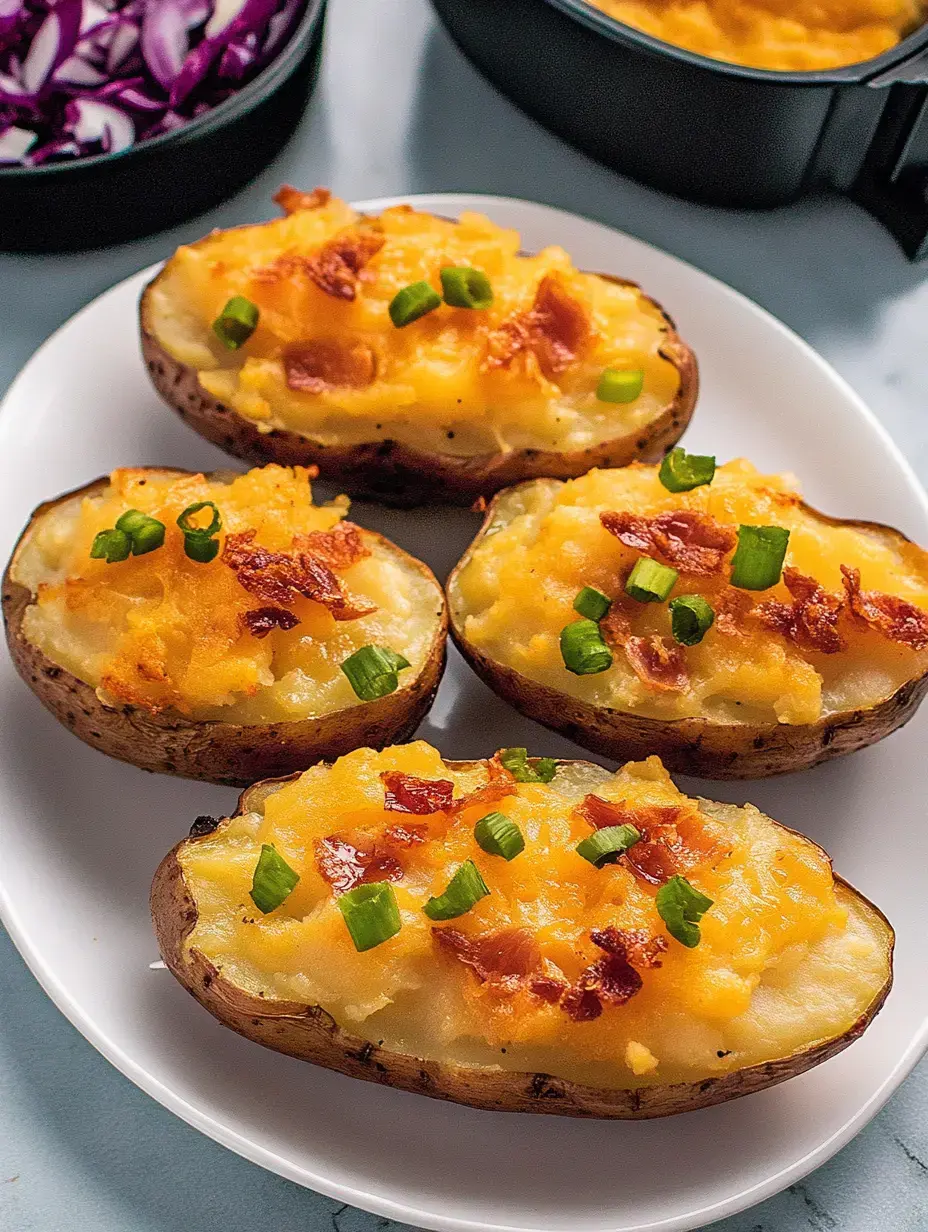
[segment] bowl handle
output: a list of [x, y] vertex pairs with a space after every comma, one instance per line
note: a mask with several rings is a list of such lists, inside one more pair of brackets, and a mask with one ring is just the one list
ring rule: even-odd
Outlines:
[[887, 227], [913, 261], [928, 256], [928, 48], [868, 82], [867, 88], [886, 90], [886, 100], [873, 136], [856, 178], [850, 188], [850, 195]]

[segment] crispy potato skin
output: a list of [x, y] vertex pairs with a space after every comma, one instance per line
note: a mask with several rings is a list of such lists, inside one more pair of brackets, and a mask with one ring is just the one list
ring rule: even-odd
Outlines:
[[[19, 675], [48, 710], [84, 742], [106, 754], [146, 770], [241, 787], [262, 779], [301, 770], [320, 760], [336, 758], [364, 745], [379, 748], [409, 739], [429, 709], [444, 670], [448, 614], [445, 606], [424, 668], [417, 678], [388, 696], [314, 719], [268, 724], [243, 725], [218, 721], [196, 721], [169, 710], [155, 714], [133, 705], [107, 706], [99, 699], [94, 688], [48, 658], [23, 633], [23, 616], [34, 597], [28, 589], [12, 580], [11, 572], [19, 547], [36, 521], [58, 504], [106, 486], [106, 476], [37, 507], [21, 535], [2, 579], [2, 606], [8, 648]], [[362, 532], [389, 549], [420, 573], [435, 580], [428, 567], [373, 531]], [[180, 474], [187, 473], [173, 468], [156, 468]]]
[[[490, 1067], [449, 1064], [394, 1052], [343, 1030], [322, 1007], [255, 997], [232, 984], [198, 951], [185, 952], [185, 942], [198, 920], [197, 906], [189, 891], [177, 856], [182, 846], [199, 841], [203, 834], [180, 841], [156, 869], [151, 892], [152, 918], [162, 958], [179, 982], [218, 1020], [246, 1038], [287, 1055], [332, 1069], [348, 1076], [486, 1110], [540, 1113], [576, 1117], [623, 1119], [651, 1119], [704, 1108], [765, 1089], [805, 1071], [839, 1053], [863, 1033], [883, 1005], [892, 985], [892, 971], [866, 1010], [845, 1034], [794, 1054], [700, 1082], [626, 1089], [596, 1088], [543, 1073], [504, 1071]], [[259, 782], [242, 793], [235, 814], [262, 810], [264, 797], [276, 784]], [[891, 952], [895, 935], [882, 913], [836, 875], [835, 881], [864, 902], [886, 924]], [[449, 768], [462, 769], [480, 763], [444, 761]]]
[[[621, 762], [657, 754], [671, 771], [712, 779], [756, 779], [806, 769], [876, 743], [904, 725], [915, 713], [928, 690], [928, 672], [912, 679], [874, 706], [842, 712], [809, 724], [728, 725], [704, 719], [661, 720], [594, 706], [541, 684], [484, 654], [469, 642], [457, 620], [451, 597], [456, 578], [497, 516], [497, 499], [489, 504], [479, 533], [447, 580], [452, 640], [484, 683], [522, 713], [595, 752]], [[844, 520], [821, 513], [803, 502], [804, 511], [830, 525], [852, 526], [908, 542], [905, 536], [893, 527], [857, 520]]]
[[[681, 381], [676, 396], [657, 419], [640, 431], [570, 453], [529, 449], [468, 457], [424, 452], [392, 439], [354, 445], [323, 445], [297, 433], [276, 429], [266, 432], [213, 397], [199, 383], [197, 371], [175, 360], [159, 343], [151, 323], [150, 294], [161, 273], [144, 289], [140, 303], [141, 350], [152, 381], [161, 398], [203, 437], [230, 454], [254, 464], [318, 465], [321, 478], [340, 484], [349, 492], [401, 508], [436, 502], [467, 505], [514, 483], [537, 477], [573, 478], [595, 467], [621, 467], [633, 461], [656, 462], [680, 439], [693, 414], [698, 392], [698, 369], [695, 355], [678, 334], [674, 323], [657, 302], [645, 296], [665, 320], [668, 331], [659, 352], [677, 368]], [[631, 286], [638, 285], [610, 275], [598, 275], [610, 281]]]

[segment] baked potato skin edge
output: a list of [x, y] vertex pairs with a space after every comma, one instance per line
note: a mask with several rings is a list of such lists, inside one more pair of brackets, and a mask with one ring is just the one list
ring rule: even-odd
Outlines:
[[[198, 950], [185, 953], [185, 942], [197, 922], [197, 907], [187, 887], [177, 853], [183, 845], [208, 835], [202, 834], [181, 840], [156, 869], [151, 892], [151, 911], [160, 952], [167, 967], [192, 996], [221, 1023], [249, 1040], [288, 1055], [356, 1078], [488, 1111], [528, 1112], [577, 1117], [619, 1119], [651, 1119], [704, 1108], [765, 1089], [808, 1070], [842, 1051], [861, 1035], [880, 1010], [891, 988], [893, 931], [878, 908], [863, 900], [886, 924], [890, 941], [890, 970], [886, 981], [866, 1010], [845, 1034], [789, 1056], [698, 1082], [627, 1089], [596, 1088], [543, 1073], [516, 1072], [446, 1063], [396, 1053], [343, 1030], [323, 1007], [257, 998], [232, 985]], [[256, 784], [242, 793], [234, 815], [260, 808], [269, 784]], [[475, 763], [446, 761], [449, 768], [463, 768]], [[835, 882], [857, 894], [843, 879], [835, 875]]]
[[[336, 758], [364, 745], [380, 748], [409, 739], [429, 709], [441, 679], [446, 655], [447, 605], [443, 603], [441, 620], [422, 671], [414, 681], [385, 697], [313, 719], [253, 725], [193, 720], [171, 711], [154, 714], [134, 705], [107, 706], [100, 700], [94, 688], [48, 658], [45, 653], [26, 639], [22, 628], [24, 612], [34, 599], [29, 589], [11, 580], [12, 567], [19, 549], [35, 522], [58, 503], [91, 493], [109, 482], [105, 476], [37, 507], [19, 538], [2, 580], [2, 608], [8, 648], [19, 675], [47, 710], [84, 742], [110, 756], [149, 771], [242, 787], [258, 780], [305, 769], [319, 760]], [[361, 528], [421, 572], [433, 577], [429, 568], [374, 532]]]
[[[464, 457], [447, 454], [430, 454], [391, 439], [348, 446], [323, 445], [297, 433], [279, 429], [261, 433], [257, 426], [207, 393], [199, 383], [197, 371], [172, 358], [158, 341], [150, 324], [150, 293], [161, 274], [145, 287], [140, 302], [141, 350], [156, 391], [198, 434], [231, 455], [255, 464], [317, 465], [322, 479], [342, 485], [352, 495], [362, 496], [397, 507], [408, 508], [437, 501], [464, 506], [523, 480], [542, 477], [573, 478], [595, 467], [622, 467], [633, 461], [656, 462], [679, 440], [693, 415], [698, 393], [698, 368], [695, 354], [677, 333], [674, 322], [652, 298], [642, 297], [661, 314], [668, 331], [659, 351], [680, 373], [680, 385], [674, 398], [658, 418], [641, 430], [582, 450], [565, 453], [532, 449]], [[599, 276], [624, 285], [638, 285], [609, 275]]]

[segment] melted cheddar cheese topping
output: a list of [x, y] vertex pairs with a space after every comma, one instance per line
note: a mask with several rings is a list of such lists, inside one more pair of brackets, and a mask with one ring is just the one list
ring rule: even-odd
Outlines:
[[[359, 703], [339, 664], [365, 644], [385, 645], [405, 656], [412, 666], [400, 676], [400, 687], [422, 670], [440, 618], [441, 596], [437, 583], [372, 534], [360, 532], [369, 554], [336, 575], [350, 598], [376, 610], [358, 619], [336, 621], [325, 605], [294, 595], [285, 608], [298, 622], [290, 629], [275, 627], [261, 637], [251, 633], [244, 616], [269, 605], [243, 587], [221, 552], [209, 564], [188, 560], [176, 518], [192, 503], [213, 500], [222, 514], [221, 544], [232, 534], [254, 530], [256, 545], [279, 553], [289, 549], [297, 536], [337, 528], [349, 509], [346, 497], [321, 507], [313, 505], [309, 470], [271, 465], [226, 479], [145, 469], [117, 469], [103, 488], [56, 504], [35, 522], [16, 554], [12, 577], [36, 596], [24, 613], [23, 634], [55, 662], [95, 688], [105, 704], [134, 704], [155, 711], [167, 708], [197, 719], [254, 724], [316, 717]], [[163, 547], [112, 564], [89, 556], [94, 537], [130, 508], [160, 519], [167, 531]]]
[[[774, 825], [754, 808], [717, 805], [683, 796], [655, 756], [612, 773], [590, 763], [562, 763], [550, 784], [513, 783], [504, 800], [422, 817], [385, 810], [384, 771], [453, 782], [457, 798], [487, 783], [487, 762], [450, 769], [430, 745], [419, 742], [382, 751], [359, 749], [329, 766], [320, 765], [263, 798], [263, 808], [222, 822], [213, 834], [181, 846], [178, 857], [199, 917], [184, 945], [204, 955], [229, 980], [252, 995], [322, 1005], [343, 1028], [387, 1047], [422, 1057], [545, 1072], [616, 1087], [699, 1079], [786, 1054], [849, 1029], [888, 976], [888, 930], [861, 900], [834, 882], [828, 858], [809, 840]], [[625, 860], [596, 869], [574, 850], [592, 828], [575, 809], [588, 793], [638, 810], [675, 809], [697, 857], [685, 876], [714, 903], [701, 920], [701, 943], [689, 950], [671, 938], [655, 906], [656, 886], [639, 877]], [[602, 954], [590, 939], [591, 931], [613, 927], [658, 940], [660, 964], [641, 970], [641, 988], [623, 1004], [604, 1003], [600, 1016], [581, 1022], [518, 980], [507, 985], [481, 978], [436, 940], [435, 930], [453, 929], [471, 942], [517, 929], [537, 950], [538, 968], [553, 981], [573, 985]], [[318, 843], [334, 835], [375, 842], [395, 823], [419, 823], [428, 837], [400, 853], [402, 872], [393, 882], [402, 922], [401, 932], [368, 952], [356, 952], [337, 905], [337, 894], [320, 871]], [[467, 913], [446, 923], [433, 923], [421, 909], [430, 895], [439, 895], [462, 860], [473, 859], [491, 891]], [[262, 916], [249, 894], [261, 844], [272, 844], [301, 879], [280, 907]], [[474, 841], [474, 824], [492, 808], [501, 811], [522, 829], [526, 849], [511, 862], [484, 853]]]
[[[470, 456], [527, 447], [568, 452], [643, 429], [666, 409], [679, 389], [678, 371], [660, 352], [667, 326], [660, 312], [636, 288], [576, 271], [564, 249], [549, 246], [533, 257], [519, 254], [519, 233], [497, 226], [481, 214], [465, 212], [457, 223], [399, 205], [367, 220], [343, 202], [333, 198], [275, 221], [217, 232], [195, 245], [180, 247], [150, 291], [149, 327], [172, 357], [197, 370], [202, 388], [263, 430], [288, 429], [326, 445], [393, 440], [437, 453]], [[507, 342], [508, 323], [527, 320], [544, 279], [552, 279], [583, 319], [584, 339], [556, 370], [545, 370], [530, 347], [501, 365], [489, 358]], [[400, 329], [393, 326], [387, 308], [398, 290], [424, 279], [440, 290], [439, 271], [444, 266], [470, 266], [485, 272], [493, 288], [493, 304], [484, 311], [445, 306]], [[229, 298], [237, 294], [255, 303], [261, 313], [256, 331], [238, 351], [226, 350], [210, 328]], [[324, 246], [360, 238], [379, 250], [363, 252], [357, 278], [344, 278], [334, 293], [321, 288], [318, 270]], [[602, 371], [608, 365], [644, 371], [641, 395], [626, 404], [599, 402], [594, 394]], [[286, 357], [307, 352], [320, 377], [315, 388], [294, 388]]]
[[[697, 646], [675, 647], [667, 603], [639, 603], [622, 596], [626, 577], [642, 552], [625, 545], [602, 525], [599, 514], [611, 510], [650, 517], [674, 510], [697, 511], [730, 528], [743, 524], [782, 526], [790, 531], [786, 565], [815, 580], [828, 593], [843, 597], [841, 565], [860, 569], [862, 588], [900, 597], [923, 611], [928, 609], [928, 552], [897, 537], [849, 524], [832, 524], [804, 508], [792, 477], [760, 474], [748, 461], [738, 460], [717, 468], [712, 484], [673, 494], [659, 482], [658, 468], [637, 464], [617, 470], [596, 470], [567, 483], [545, 480], [510, 490], [499, 499], [493, 527], [476, 544], [449, 591], [455, 623], [472, 646], [532, 680], [592, 704], [661, 719], [700, 717], [726, 723], [812, 723], [825, 716], [878, 703], [928, 668], [928, 649], [913, 649], [848, 618], [840, 625], [847, 644], [838, 654], [810, 650], [752, 620], [740, 619], [735, 630], [718, 618]], [[660, 688], [640, 677], [621, 648], [615, 650], [612, 666], [600, 674], [576, 676], [566, 668], [558, 645], [562, 628], [579, 617], [571, 605], [584, 585], [619, 599], [636, 637], [660, 640], [683, 666], [685, 687]], [[683, 571], [669, 597], [700, 593], [719, 612], [723, 591], [731, 598], [729, 555], [716, 576], [694, 576]], [[735, 592], [748, 602], [792, 601], [783, 580], [767, 592]]]
[[707, 57], [746, 66], [786, 72], [824, 70], [870, 60], [893, 47], [926, 17], [924, 0], [715, 0], [590, 0], [596, 7], [622, 22], [668, 42]]

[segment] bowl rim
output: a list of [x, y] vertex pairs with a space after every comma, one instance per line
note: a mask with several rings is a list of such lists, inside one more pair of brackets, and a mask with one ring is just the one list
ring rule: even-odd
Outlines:
[[0, 167], [0, 181], [39, 177], [52, 178], [76, 173], [125, 160], [169, 144], [181, 144], [222, 126], [275, 90], [292, 72], [305, 49], [305, 44], [316, 35], [327, 5], [327, 0], [307, 0], [304, 13], [279, 53], [250, 81], [214, 107], [174, 129], [134, 143], [125, 149], [36, 166], [15, 165]]
[[778, 70], [757, 68], [705, 56], [656, 37], [623, 22], [600, 9], [590, 0], [541, 0], [546, 4], [611, 40], [655, 55], [677, 60], [691, 67], [712, 71], [724, 76], [786, 86], [824, 86], [866, 84], [928, 48], [928, 16], [908, 35], [893, 47], [868, 60], [822, 70]]

